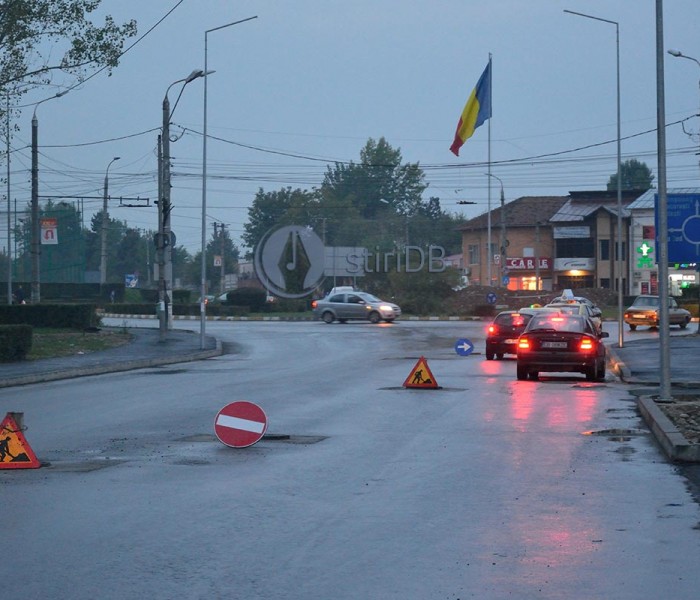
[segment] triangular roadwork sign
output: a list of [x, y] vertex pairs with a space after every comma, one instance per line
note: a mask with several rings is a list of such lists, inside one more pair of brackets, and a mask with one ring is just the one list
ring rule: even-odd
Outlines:
[[41, 464], [26, 440], [12, 413], [8, 413], [0, 425], [0, 469], [39, 468]]
[[429, 367], [425, 357], [421, 356], [402, 385], [407, 388], [415, 388], [434, 389], [439, 388], [438, 384]]

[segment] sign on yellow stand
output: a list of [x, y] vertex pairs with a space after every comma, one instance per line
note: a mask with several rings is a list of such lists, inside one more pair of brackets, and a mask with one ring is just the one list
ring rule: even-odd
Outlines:
[[438, 384], [429, 367], [425, 357], [421, 356], [409, 375], [402, 385], [407, 388], [414, 388], [435, 389], [439, 388]]
[[[0, 469], [38, 468], [42, 465], [27, 442], [23, 434], [20, 426], [22, 413], [8, 413], [0, 425]], [[19, 415], [17, 419], [14, 415]]]

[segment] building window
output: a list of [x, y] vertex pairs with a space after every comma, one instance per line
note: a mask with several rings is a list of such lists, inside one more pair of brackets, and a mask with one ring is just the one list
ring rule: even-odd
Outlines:
[[590, 238], [565, 238], [565, 239], [556, 239], [556, 256], [559, 258], [594, 258], [594, 241]]
[[616, 260], [622, 260], [622, 261], [626, 260], [627, 251], [626, 250], [626, 242], [623, 241], [621, 245], [621, 249], [622, 257], [617, 256], [618, 252], [617, 243], [615, 245], [615, 252]]
[[606, 261], [610, 260], [610, 239], [600, 239], [599, 242], [599, 260]]
[[601, 278], [600, 281], [600, 287], [604, 289], [610, 289], [610, 279], [608, 278]]
[[467, 250], [468, 260], [468, 264], [472, 265], [480, 263], [479, 245], [476, 244], [472, 245], [468, 245]]

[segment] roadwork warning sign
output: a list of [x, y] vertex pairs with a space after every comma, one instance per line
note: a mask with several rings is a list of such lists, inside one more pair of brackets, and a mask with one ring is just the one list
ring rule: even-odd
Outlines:
[[439, 388], [436, 380], [429, 367], [425, 357], [421, 356], [402, 385], [407, 388], [414, 388], [435, 389]]
[[0, 425], [0, 469], [37, 468], [42, 465], [35, 455], [25, 438], [14, 416], [15, 413], [7, 413], [4, 419]]

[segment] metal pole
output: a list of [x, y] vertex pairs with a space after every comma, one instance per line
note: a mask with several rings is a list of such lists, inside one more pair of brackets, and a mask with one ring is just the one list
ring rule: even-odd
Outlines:
[[202, 176], [202, 199], [201, 222], [201, 271], [200, 294], [200, 348], [205, 350], [206, 314], [206, 215], [207, 193], [207, 91], [208, 76], [210, 73], [208, 69], [208, 35], [209, 33], [257, 18], [257, 16], [247, 18], [233, 22], [214, 28], [205, 31], [204, 62], [204, 85], [203, 108], [203, 153]]
[[[488, 121], [488, 173], [489, 177], [488, 184], [487, 224], [487, 266], [488, 286], [492, 286], [492, 264], [493, 258], [491, 244], [492, 246], [491, 236], [492, 230], [491, 207], [491, 127], [491, 118]], [[491, 69], [492, 57], [491, 53], [489, 53], [489, 66], [491, 73], [491, 82], [493, 82], [493, 73]], [[489, 87], [489, 94], [492, 95], [492, 84]], [[491, 108], [492, 106], [491, 97], [489, 101]]]
[[31, 126], [31, 231], [31, 300], [32, 304], [36, 304], [40, 302], [40, 230], [38, 196], [38, 122], [35, 109], [32, 119]]
[[668, 213], [666, 169], [665, 104], [663, 53], [663, 0], [656, 0], [656, 39], [657, 109], [657, 145], [658, 167], [658, 213], [657, 217], [659, 228], [657, 232], [658, 240], [659, 295], [660, 305], [659, 309], [660, 371], [660, 400], [671, 400], [670, 361], [670, 353], [668, 273]]
[[503, 182], [499, 177], [487, 172], [488, 177], [492, 177], [498, 181], [500, 185], [500, 204], [501, 208], [500, 219], [500, 242], [499, 247], [501, 279], [498, 286], [507, 287], [504, 281], [507, 269], [506, 262], [506, 239], [505, 206], [505, 202]]
[[[623, 268], [626, 262], [623, 260], [622, 213], [621, 148], [621, 143], [620, 72], [619, 24], [615, 22], [616, 32], [616, 58], [617, 88], [617, 265], [618, 287], [618, 343], [619, 347], [624, 347], [624, 326], [623, 289], [624, 278], [623, 277]], [[629, 255], [629, 247], [628, 246], [627, 251]]]
[[203, 351], [206, 347], [205, 340], [206, 318], [206, 206], [207, 184], [207, 108], [208, 64], [208, 35], [209, 31], [205, 31], [204, 71], [203, 122], [203, 155], [202, 178], [201, 236], [201, 248], [200, 267], [201, 271], [200, 290], [200, 347]]
[[6, 98], [6, 147], [7, 169], [7, 204], [8, 208], [7, 219], [7, 248], [8, 266], [7, 289], [7, 301], [8, 305], [12, 305], [12, 258], [11, 235], [11, 188], [10, 150], [10, 97], [8, 92]]
[[623, 281], [622, 238], [622, 220], [621, 167], [621, 123], [620, 100], [620, 75], [619, 40], [619, 22], [565, 9], [563, 12], [583, 17], [615, 25], [616, 29], [616, 70], [617, 92], [617, 225], [616, 256], [613, 262], [616, 270], [618, 306], [618, 343], [621, 348], [624, 344], [623, 293]]
[[162, 143], [162, 135], [158, 135], [158, 221], [156, 258], [158, 266], [158, 310], [157, 310], [159, 322], [159, 341], [164, 343], [166, 336], [166, 325], [164, 311], [165, 304], [164, 295], [165, 282], [164, 281], [165, 274], [163, 224], [163, 166]]
[[106, 283], [107, 275], [107, 240], [108, 222], [109, 218], [108, 213], [108, 177], [109, 169], [113, 162], [120, 159], [120, 157], [114, 157], [108, 164], [105, 174], [103, 193], [103, 209], [101, 227], [101, 250], [100, 273], [100, 283], [102, 287]]
[[161, 200], [162, 206], [162, 239], [164, 258], [164, 267], [162, 295], [162, 306], [165, 314], [164, 319], [165, 328], [170, 330], [171, 301], [172, 269], [171, 256], [171, 244], [170, 235], [171, 223], [170, 219], [171, 209], [170, 199], [171, 195], [170, 162], [170, 136], [169, 132], [170, 112], [170, 103], [166, 92], [162, 105], [162, 149], [163, 153], [162, 166], [163, 179]]

